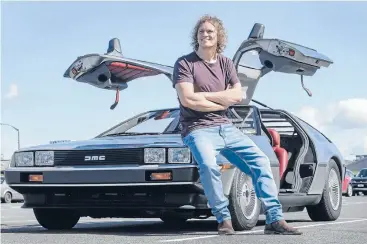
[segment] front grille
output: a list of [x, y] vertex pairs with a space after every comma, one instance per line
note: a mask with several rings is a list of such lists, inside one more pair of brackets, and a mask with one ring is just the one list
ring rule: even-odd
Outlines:
[[[61, 166], [82, 165], [101, 165], [132, 164], [144, 164], [144, 148], [125, 148], [123, 149], [116, 149], [80, 150], [76, 150], [54, 151], [54, 161], [55, 165]], [[86, 156], [89, 156], [89, 160], [85, 160]], [[104, 161], [103, 159], [101, 156], [104, 156]]]
[[357, 179], [359, 180], [354, 180], [355, 183], [365, 183], [366, 184], [367, 183], [367, 179]]

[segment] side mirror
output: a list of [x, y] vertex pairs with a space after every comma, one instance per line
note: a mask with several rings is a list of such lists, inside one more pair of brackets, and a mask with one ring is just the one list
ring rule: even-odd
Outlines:
[[110, 55], [116, 56], [123, 57], [122, 53], [121, 48], [120, 42], [118, 38], [114, 38], [110, 40], [108, 46], [107, 53], [105, 54]]
[[262, 39], [264, 34], [265, 27], [264, 25], [259, 23], [255, 23], [248, 37], [248, 40], [253, 39]]

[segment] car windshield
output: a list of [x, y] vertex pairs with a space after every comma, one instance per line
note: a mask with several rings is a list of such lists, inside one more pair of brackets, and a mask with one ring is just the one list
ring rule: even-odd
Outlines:
[[[173, 109], [151, 111], [140, 114], [117, 125], [97, 136], [97, 137], [116, 136], [130, 135], [149, 134], [179, 134], [181, 131], [181, 127], [179, 120], [180, 110], [177, 108]], [[256, 134], [258, 131], [256, 124], [255, 114], [250, 106], [234, 106], [229, 109], [226, 114], [229, 119], [244, 133], [249, 134]]]
[[167, 109], [169, 110], [164, 110], [150, 111], [136, 116], [114, 127], [99, 135], [98, 137], [101, 137], [117, 135], [147, 134], [168, 134], [177, 133], [177, 126], [179, 113], [179, 109]]
[[250, 106], [232, 106], [234, 107], [230, 107], [226, 114], [226, 115], [237, 128], [241, 131], [246, 134], [258, 134], [259, 130], [257, 126], [257, 122], [255, 113], [252, 107]]
[[358, 174], [357, 177], [367, 177], [367, 169], [365, 169], [361, 170]]

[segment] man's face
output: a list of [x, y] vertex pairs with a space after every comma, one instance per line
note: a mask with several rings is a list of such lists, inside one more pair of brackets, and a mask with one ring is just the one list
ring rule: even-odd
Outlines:
[[215, 26], [208, 22], [204, 22], [199, 28], [198, 30], [197, 37], [199, 45], [202, 48], [209, 48], [216, 47], [217, 43], [217, 32]]

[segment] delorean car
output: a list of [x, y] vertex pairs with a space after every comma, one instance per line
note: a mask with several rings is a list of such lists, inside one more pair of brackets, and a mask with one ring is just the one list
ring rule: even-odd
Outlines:
[[[23, 194], [25, 200], [23, 208], [32, 208], [39, 224], [48, 229], [69, 229], [74, 227], [82, 216], [96, 218], [114, 217], [123, 218], [158, 218], [170, 224], [182, 224], [189, 219], [210, 218], [212, 214], [201, 184], [197, 165], [189, 149], [182, 142], [178, 108], [163, 108], [138, 114], [88, 140], [56, 143], [20, 149], [14, 153], [10, 166], [5, 172], [6, 181], [11, 188]], [[304, 86], [303, 78], [312, 76], [321, 68], [326, 68], [334, 62], [314, 49], [276, 38], [264, 38], [264, 25], [255, 23], [247, 39], [240, 45], [233, 58], [244, 93], [243, 101], [227, 109], [227, 115], [238, 128], [255, 142], [269, 158], [284, 212], [307, 211], [312, 221], [333, 221], [339, 218], [342, 206], [342, 183], [345, 173], [344, 159], [335, 144], [326, 136], [306, 122], [286, 110], [272, 108], [252, 98], [259, 80], [271, 71], [300, 76], [303, 89], [312, 97], [311, 91]], [[114, 109], [118, 104], [120, 91], [128, 88], [128, 84], [143, 77], [160, 75], [172, 81], [173, 67], [145, 61], [128, 58], [122, 55], [119, 39], [112, 38], [105, 54], [89, 54], [78, 57], [66, 70], [64, 77], [102, 89], [116, 91], [115, 103], [109, 109]], [[256, 225], [260, 214], [264, 213], [252, 182], [251, 172], [242, 173], [219, 153], [217, 161], [220, 166], [224, 193], [229, 199], [234, 228], [239, 231], [252, 229]]]

